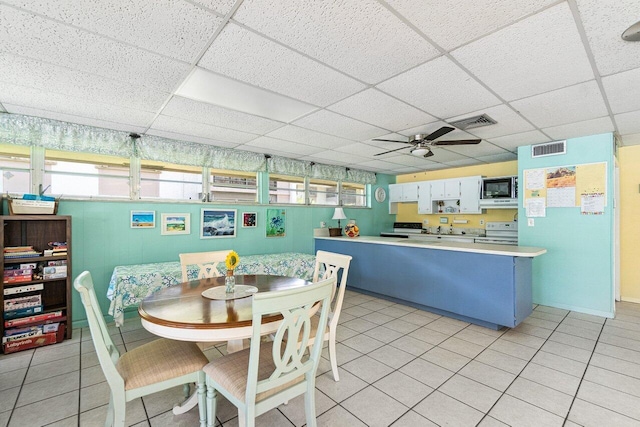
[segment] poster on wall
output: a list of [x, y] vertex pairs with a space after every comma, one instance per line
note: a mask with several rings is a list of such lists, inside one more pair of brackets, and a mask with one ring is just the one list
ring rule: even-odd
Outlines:
[[155, 211], [131, 211], [130, 224], [131, 228], [155, 228]]
[[213, 209], [203, 208], [201, 211], [200, 239], [213, 238], [236, 237], [236, 222], [237, 210], [233, 209]]
[[285, 237], [285, 217], [286, 211], [283, 209], [267, 209], [266, 228], [266, 237]]
[[190, 213], [161, 213], [161, 235], [175, 235], [190, 234]]
[[245, 228], [253, 228], [257, 227], [257, 213], [255, 212], [243, 212], [242, 217], [242, 227]]

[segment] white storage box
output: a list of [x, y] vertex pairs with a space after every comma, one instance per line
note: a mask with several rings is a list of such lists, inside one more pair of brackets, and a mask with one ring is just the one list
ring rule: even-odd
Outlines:
[[31, 214], [56, 214], [58, 201], [56, 201], [25, 200], [21, 199], [8, 199], [9, 211], [10, 215]]

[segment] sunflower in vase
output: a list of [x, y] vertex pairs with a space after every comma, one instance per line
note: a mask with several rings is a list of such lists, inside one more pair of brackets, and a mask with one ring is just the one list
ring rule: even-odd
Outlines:
[[236, 252], [232, 250], [228, 254], [226, 258], [225, 263], [227, 270], [227, 275], [230, 276], [234, 274], [234, 270], [238, 265], [240, 261], [240, 257], [239, 256]]

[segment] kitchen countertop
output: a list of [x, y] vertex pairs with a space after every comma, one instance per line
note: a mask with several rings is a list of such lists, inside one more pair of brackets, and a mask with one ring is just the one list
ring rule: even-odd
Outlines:
[[[419, 241], [416, 239], [398, 239], [386, 237], [374, 236], [360, 236], [353, 238], [343, 236], [341, 237], [314, 237], [317, 239], [342, 241], [361, 243], [389, 245], [409, 247], [424, 248], [448, 251], [467, 252], [484, 254], [499, 255], [518, 257], [535, 257], [543, 254], [547, 252], [545, 248], [520, 246], [492, 244], [457, 242], [447, 241], [447, 238], [436, 242], [428, 241]], [[459, 237], [455, 235], [450, 235], [453, 237]]]

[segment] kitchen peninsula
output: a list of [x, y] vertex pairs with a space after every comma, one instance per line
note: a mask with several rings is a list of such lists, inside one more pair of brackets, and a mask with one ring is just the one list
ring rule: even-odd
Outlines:
[[349, 273], [348, 286], [357, 290], [442, 314], [495, 329], [505, 326], [514, 327], [527, 317], [532, 311], [532, 259], [547, 252], [543, 248], [456, 242], [434, 242], [367, 236], [353, 237], [315, 237], [315, 248], [353, 256]]

